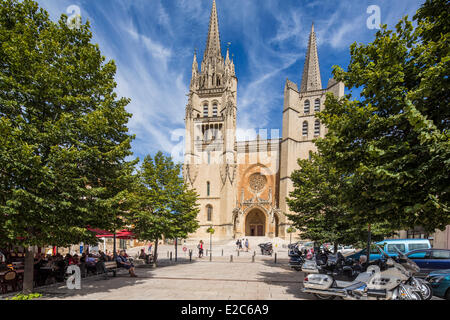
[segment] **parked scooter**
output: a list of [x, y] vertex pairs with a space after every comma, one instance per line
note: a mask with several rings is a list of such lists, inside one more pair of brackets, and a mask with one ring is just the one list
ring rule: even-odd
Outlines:
[[259, 246], [261, 250], [261, 254], [264, 255], [269, 255], [271, 256], [273, 254], [273, 250], [272, 243], [268, 242], [270, 243], [264, 243], [257, 245]]
[[[305, 262], [302, 268], [304, 272], [309, 273], [304, 280], [304, 287], [303, 292], [313, 294], [320, 299], [333, 299], [338, 296], [350, 300], [422, 300], [423, 298], [419, 289], [407, 283], [411, 281], [412, 274], [411, 270], [406, 268], [389, 256], [379, 247], [378, 248], [384, 259], [377, 260], [378, 265], [370, 265], [365, 272], [354, 271], [352, 267], [345, 264], [345, 259], [342, 261], [342, 255], [331, 259], [328, 255], [328, 260], [324, 265], [323, 260], [317, 259]], [[339, 280], [336, 278], [343, 275], [345, 271], [349, 273], [350, 277], [349, 281]], [[417, 266], [413, 261], [409, 260], [410, 267]]]

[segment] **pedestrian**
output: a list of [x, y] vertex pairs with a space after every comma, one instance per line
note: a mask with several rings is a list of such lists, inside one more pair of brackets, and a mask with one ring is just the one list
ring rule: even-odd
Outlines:
[[246, 252], [250, 251], [249, 250], [249, 242], [247, 238], [245, 241]]
[[236, 242], [236, 250], [239, 250], [240, 244], [240, 240], [239, 238]]
[[243, 245], [244, 239], [241, 240], [243, 241], [239, 240], [239, 250], [242, 250], [243, 249]]
[[203, 242], [201, 239], [197, 247], [199, 251], [199, 258], [202, 258], [203, 256]]
[[150, 256], [152, 248], [152, 243], [150, 243], [148, 249], [148, 253]]

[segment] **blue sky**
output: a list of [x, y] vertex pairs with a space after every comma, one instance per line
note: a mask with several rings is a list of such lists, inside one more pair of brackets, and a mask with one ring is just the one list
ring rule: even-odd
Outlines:
[[[198, 48], [200, 60], [203, 55], [207, 34], [212, 0], [37, 0], [49, 13], [54, 21], [63, 13], [70, 15], [68, 10], [71, 5], [79, 6], [83, 22], [89, 19], [94, 37], [107, 59], [114, 59], [118, 68], [116, 77], [118, 94], [132, 99], [127, 109], [133, 116], [129, 123], [130, 132], [137, 136], [133, 144], [133, 153], [142, 160], [146, 154], [153, 154], [160, 150], [169, 154], [182, 154], [183, 142], [179, 135], [184, 133], [184, 118], [194, 49]], [[372, 41], [377, 30], [368, 28], [366, 22], [370, 15], [366, 9], [371, 5], [377, 5], [381, 10], [381, 22], [393, 28], [400, 18], [407, 15], [411, 18], [423, 2], [416, 0], [310, 0], [216, 0], [218, 12], [223, 55], [225, 55], [227, 43], [231, 42], [230, 51], [234, 56], [238, 81], [238, 109], [237, 124], [239, 130], [282, 129], [283, 90], [286, 78], [296, 83], [300, 83], [311, 25], [314, 21], [318, 45], [322, 82], [326, 86], [334, 64], [346, 68], [350, 60], [349, 47], [353, 42], [368, 43]]]

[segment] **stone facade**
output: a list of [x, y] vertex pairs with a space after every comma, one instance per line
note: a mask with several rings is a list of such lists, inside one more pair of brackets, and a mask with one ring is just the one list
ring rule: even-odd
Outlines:
[[209, 235], [205, 232], [211, 225], [215, 230], [214, 239], [229, 240], [241, 237], [259, 236], [288, 238], [287, 230], [290, 224], [284, 213], [289, 212], [285, 199], [293, 189], [289, 176], [298, 167], [297, 162], [298, 158], [308, 159], [310, 151], [315, 151], [314, 139], [325, 135], [326, 129], [315, 117], [315, 113], [323, 109], [326, 93], [331, 92], [340, 97], [344, 95], [344, 85], [331, 79], [326, 89], [322, 88], [315, 32], [312, 25], [300, 91], [295, 83], [287, 80], [285, 85], [284, 98], [282, 137], [278, 139], [259, 137], [254, 141], [236, 141], [237, 93], [238, 80], [235, 73], [235, 67], [228, 48], [224, 59], [221, 52], [219, 26], [216, 4], [214, 0], [212, 8], [206, 46], [200, 70], [196, 52], [193, 60], [191, 81], [185, 120], [186, 130], [185, 160], [183, 172], [185, 181], [199, 193], [200, 212], [198, 217], [201, 227], [195, 234], [190, 235], [190, 239], [206, 239]]

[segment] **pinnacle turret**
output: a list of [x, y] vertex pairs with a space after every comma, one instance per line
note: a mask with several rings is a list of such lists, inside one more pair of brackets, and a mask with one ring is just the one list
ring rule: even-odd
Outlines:
[[314, 24], [312, 24], [309, 40], [302, 79], [300, 92], [304, 92], [318, 90], [322, 90], [322, 85], [320, 73], [319, 61], [318, 57], [316, 37], [314, 29]]

